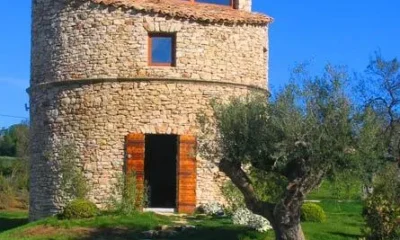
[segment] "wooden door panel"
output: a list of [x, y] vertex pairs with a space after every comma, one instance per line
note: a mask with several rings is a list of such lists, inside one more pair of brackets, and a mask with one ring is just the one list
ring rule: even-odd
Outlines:
[[[137, 201], [141, 201], [144, 190], [144, 170], [145, 148], [145, 134], [129, 134], [126, 138], [126, 154], [127, 158], [126, 162], [125, 171], [126, 175], [134, 173], [136, 176], [136, 187], [138, 195], [137, 197]], [[128, 180], [125, 184], [129, 184]]]
[[183, 135], [179, 137], [178, 157], [177, 172], [178, 178], [177, 207], [179, 213], [188, 213], [190, 214], [194, 212], [196, 207], [196, 189], [197, 185], [196, 178], [197, 178], [196, 153], [197, 142], [195, 136]]

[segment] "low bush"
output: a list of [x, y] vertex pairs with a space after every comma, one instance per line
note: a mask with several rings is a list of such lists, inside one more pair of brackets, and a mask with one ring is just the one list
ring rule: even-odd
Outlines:
[[326, 215], [322, 207], [314, 203], [304, 203], [301, 209], [301, 220], [305, 222], [316, 222], [321, 223], [326, 221]]
[[146, 182], [142, 188], [137, 186], [136, 174], [137, 173], [133, 172], [128, 174], [118, 174], [116, 177], [117, 181], [112, 188], [112, 193], [110, 196], [108, 203], [108, 209], [113, 212], [116, 212], [123, 215], [131, 215], [136, 213], [149, 205], [149, 190]]
[[57, 162], [59, 166], [60, 180], [60, 187], [63, 193], [63, 200], [66, 205], [71, 199], [83, 199], [87, 198], [87, 195], [91, 190], [87, 180], [83, 172], [83, 167], [79, 163], [79, 156], [76, 144], [68, 141], [60, 142], [57, 147], [59, 151], [58, 155], [51, 153], [49, 154], [48, 158], [53, 161]]
[[87, 200], [83, 199], [77, 199], [70, 202], [70, 203], [66, 205], [62, 214], [61, 217], [65, 219], [81, 219], [94, 217], [99, 214], [99, 210], [95, 204]]
[[252, 229], [256, 230], [260, 232], [265, 232], [271, 229], [272, 229], [272, 227], [267, 219], [259, 215], [257, 215], [253, 213], [249, 210], [245, 208], [240, 208], [235, 211], [232, 216], [232, 220], [235, 225], [241, 225], [246, 226]]
[[370, 196], [365, 200], [362, 214], [366, 224], [363, 229], [363, 232], [367, 240], [396, 240], [400, 239], [400, 205], [399, 201], [400, 197], [400, 182], [398, 168], [396, 165], [391, 165], [386, 168], [376, 176], [374, 183], [374, 190], [371, 196]]

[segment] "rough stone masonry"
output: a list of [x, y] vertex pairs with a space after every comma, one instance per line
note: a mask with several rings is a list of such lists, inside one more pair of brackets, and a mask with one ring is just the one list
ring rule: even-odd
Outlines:
[[[238, 0], [234, 9], [227, 6], [193, 3], [181, 0], [33, 0], [32, 52], [30, 97], [31, 113], [31, 140], [30, 219], [34, 220], [58, 213], [62, 207], [59, 185], [59, 176], [55, 162], [47, 157], [49, 153], [58, 153], [57, 145], [65, 140], [74, 141], [79, 155], [79, 164], [84, 168], [84, 174], [91, 186], [90, 199], [100, 207], [104, 207], [108, 198], [117, 173], [122, 173], [125, 156], [124, 139], [129, 133], [159, 134], [196, 134], [197, 128], [196, 117], [200, 110], [212, 115], [210, 99], [227, 99], [232, 96], [244, 95], [251, 91], [266, 91], [268, 75], [268, 25], [271, 21], [270, 17], [250, 12], [251, 0]], [[197, 204], [215, 201], [224, 201], [219, 190], [224, 178], [213, 161], [197, 156]], [[148, 66], [148, 35], [155, 32], [176, 34], [176, 66]]]

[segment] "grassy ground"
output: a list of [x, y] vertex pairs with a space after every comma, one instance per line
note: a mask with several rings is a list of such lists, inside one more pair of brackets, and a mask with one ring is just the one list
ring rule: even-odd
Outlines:
[[[118, 240], [127, 239], [143, 239], [140, 233], [145, 230], [153, 229], [157, 226], [166, 224], [171, 225], [175, 219], [148, 213], [130, 217], [112, 216], [114, 215], [103, 216], [88, 220], [61, 221], [54, 218], [47, 219], [34, 223], [27, 224], [26, 213], [22, 212], [0, 212], [0, 239], [9, 240], [20, 239], [24, 240], [51, 239], [55, 240], [92, 239], [114, 239]], [[320, 203], [328, 215], [327, 222], [323, 223], [303, 223], [303, 229], [308, 240], [335, 240], [358, 239], [360, 236], [360, 229], [362, 225], [361, 210], [361, 204], [358, 202], [349, 202], [341, 203], [325, 200]], [[174, 238], [167, 239], [184, 240], [190, 239], [197, 240], [270, 240], [274, 239], [273, 233], [263, 234], [241, 227], [232, 225], [229, 219], [225, 218], [213, 219], [194, 218], [189, 220], [189, 224], [196, 225], [197, 229], [192, 232], [185, 233]]]
[[344, 202], [340, 203], [333, 201], [326, 200], [320, 203], [327, 215], [327, 221], [324, 223], [303, 223], [302, 225], [306, 235], [307, 239], [312, 240], [338, 240], [357, 239], [361, 237], [361, 232], [360, 230], [363, 224], [363, 220], [361, 216], [362, 206], [360, 202]]
[[[7, 240], [89, 240], [93, 239], [100, 240], [144, 239], [141, 233], [146, 230], [154, 229], [158, 226], [163, 225], [177, 225], [173, 221], [180, 220], [175, 217], [169, 217], [161, 216], [149, 213], [140, 214], [128, 217], [112, 215], [106, 215], [87, 220], [59, 220], [55, 218], [49, 218], [33, 223], [28, 223], [26, 211], [0, 211], [0, 240]], [[359, 185], [355, 184], [351, 191], [346, 191], [347, 196], [344, 201], [331, 200], [346, 195], [342, 193], [340, 194], [332, 193], [334, 186], [328, 182], [324, 182], [318, 190], [313, 192], [307, 199], [320, 200], [320, 204], [327, 214], [327, 221], [324, 223], [303, 223], [302, 226], [308, 240], [336, 240], [359, 239], [363, 222], [361, 215], [362, 206], [358, 196]], [[183, 233], [173, 238], [167, 239], [184, 240], [192, 239], [197, 240], [273, 240], [274, 236], [272, 231], [266, 234], [262, 234], [244, 227], [237, 226], [233, 226], [229, 218], [223, 218], [211, 219], [198, 216], [185, 219], [191, 225], [196, 225], [196, 230]], [[12, 159], [7, 159], [6, 161], [12, 161]]]
[[356, 180], [347, 180], [336, 183], [332, 183], [328, 181], [324, 181], [319, 188], [315, 190], [307, 196], [308, 199], [327, 200], [353, 200], [360, 201], [361, 183]]
[[28, 223], [27, 217], [27, 213], [24, 211], [0, 211], [0, 233], [7, 231], [7, 230], [15, 228], [24, 225]]

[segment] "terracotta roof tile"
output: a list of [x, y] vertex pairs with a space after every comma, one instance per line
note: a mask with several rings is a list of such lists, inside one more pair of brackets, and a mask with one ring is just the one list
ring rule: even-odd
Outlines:
[[106, 5], [110, 5], [116, 7], [131, 8], [139, 11], [160, 14], [173, 17], [188, 19], [204, 22], [213, 23], [249, 24], [260, 25], [265, 25], [272, 21], [273, 19], [267, 15], [239, 10], [233, 9], [229, 7], [220, 5], [199, 3], [194, 3], [183, 0], [90, 0], [93, 2]]

